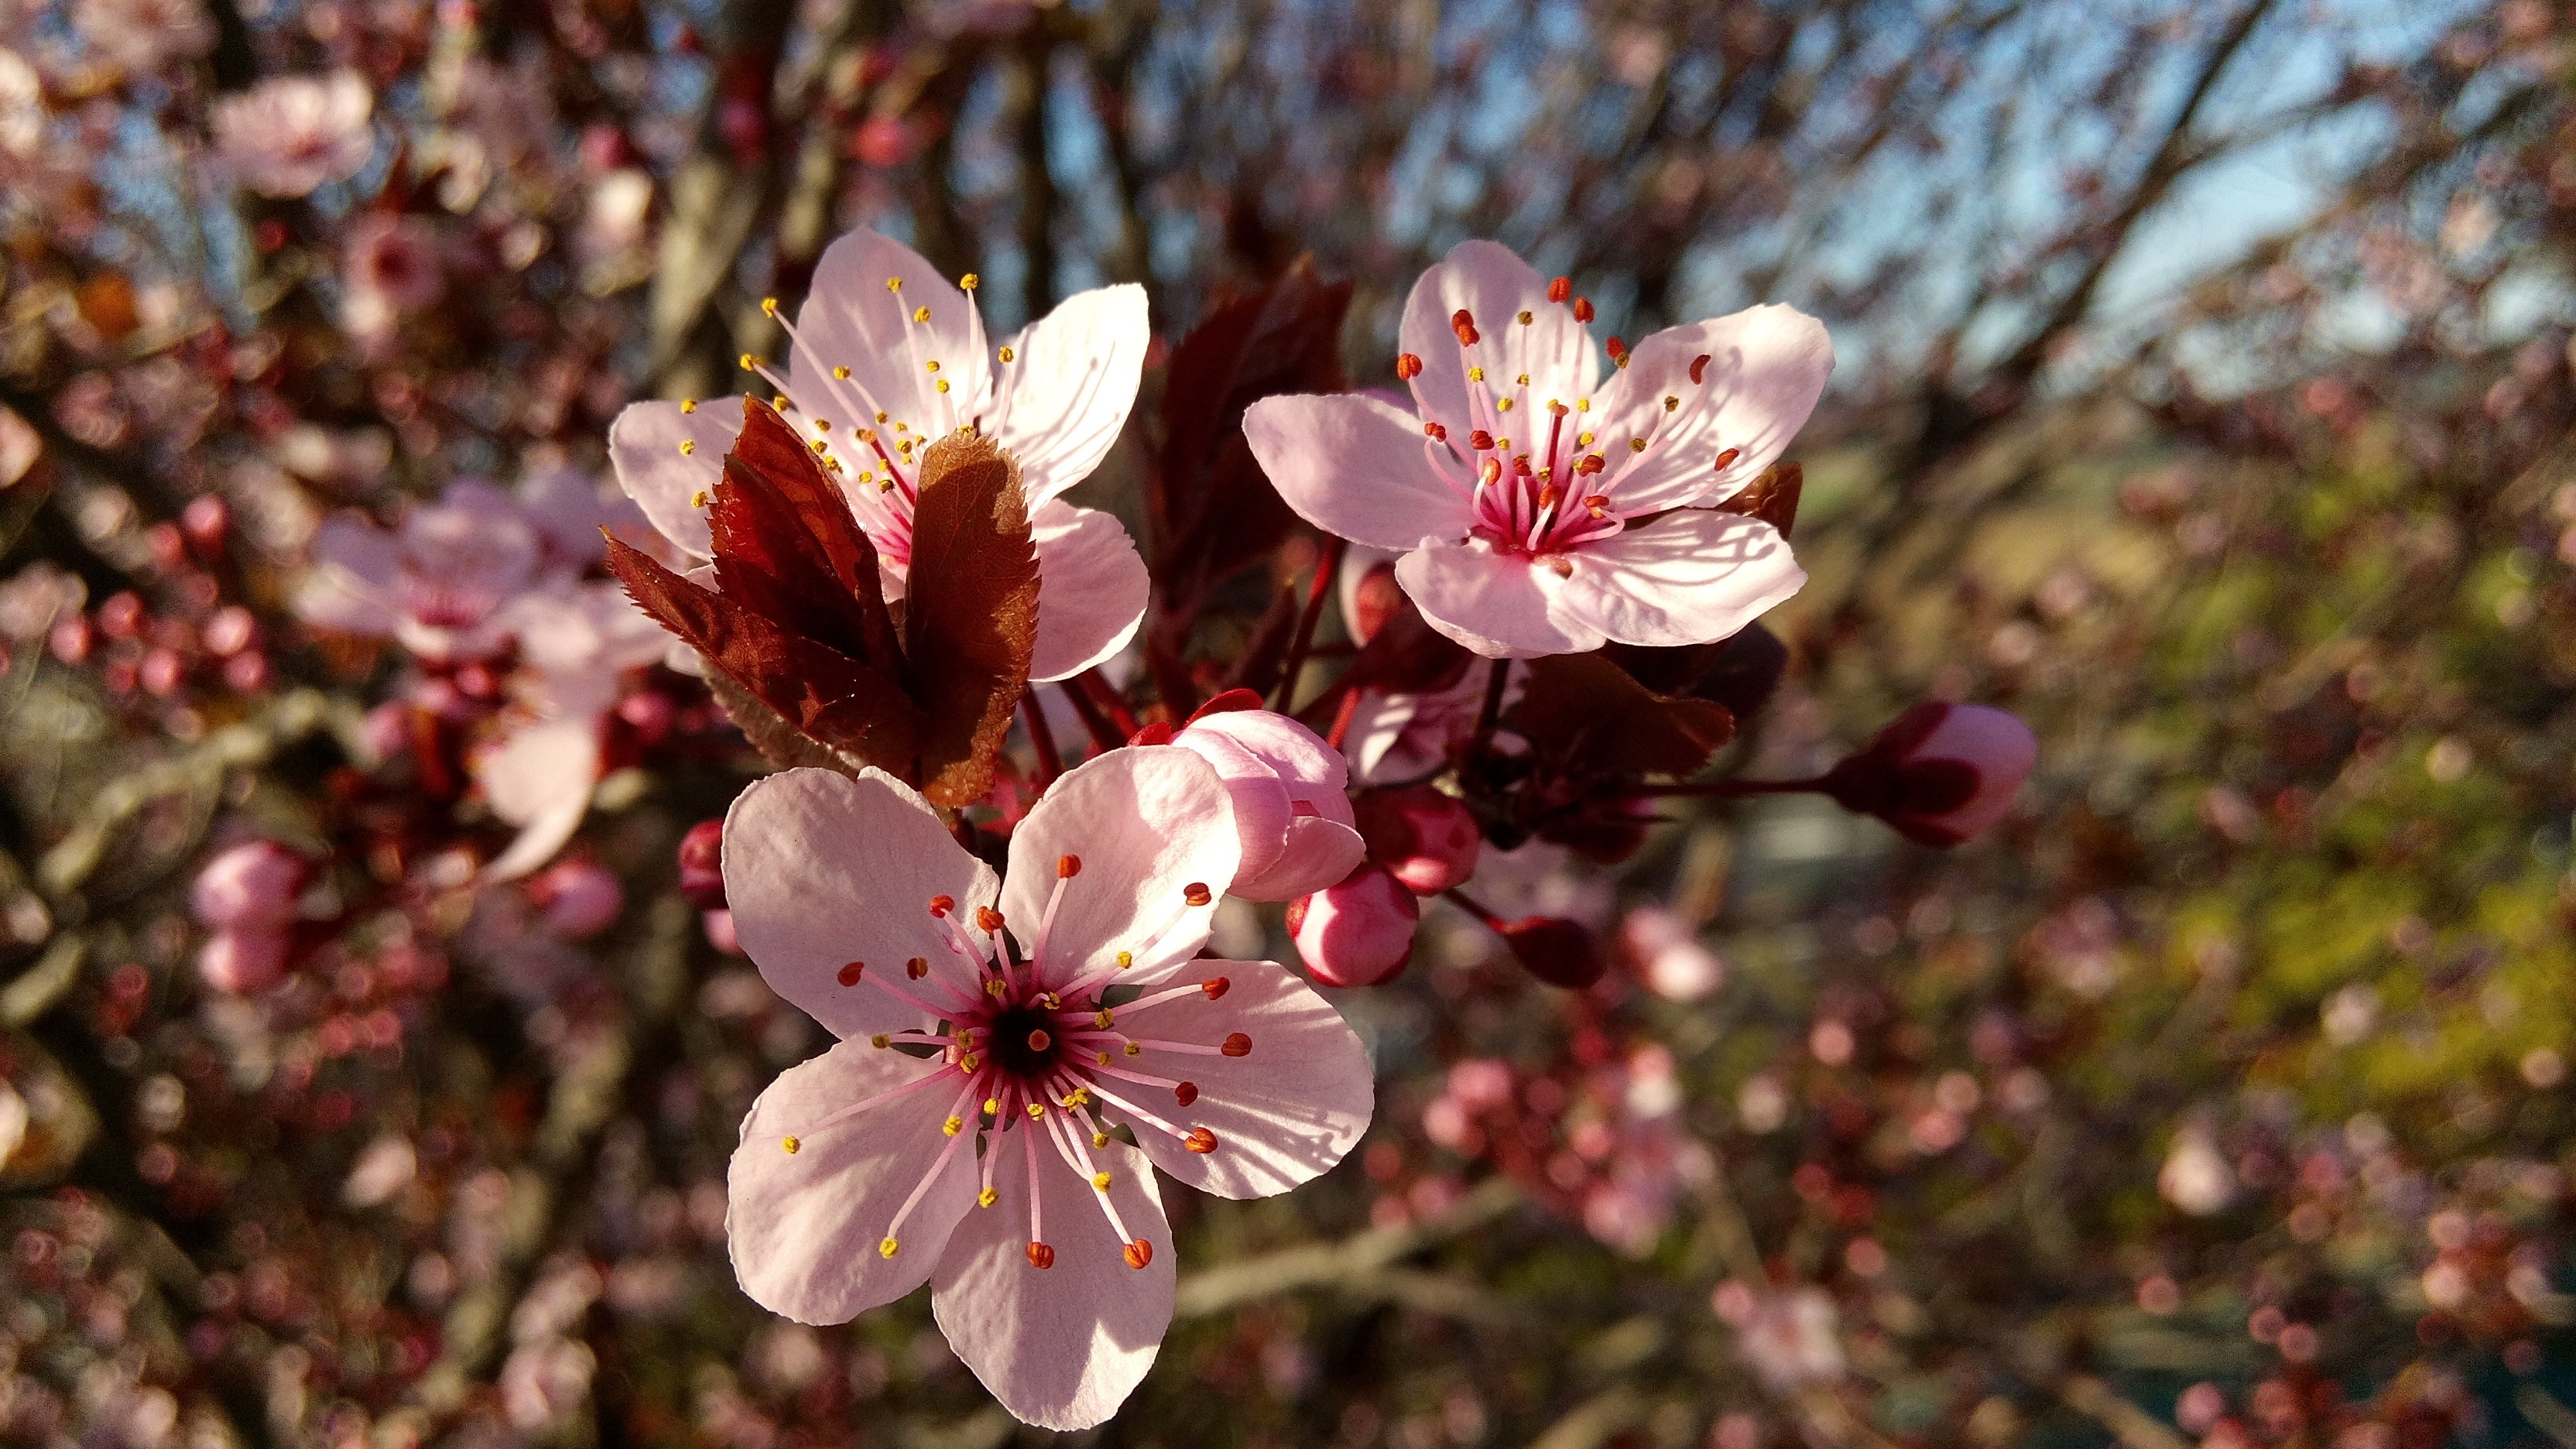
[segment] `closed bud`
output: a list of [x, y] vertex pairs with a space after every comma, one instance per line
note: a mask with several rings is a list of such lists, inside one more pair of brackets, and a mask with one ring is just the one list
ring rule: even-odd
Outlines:
[[1434, 895], [1463, 884], [1475, 871], [1481, 848], [1481, 834], [1474, 816], [1462, 802], [1426, 785], [1397, 790], [1369, 792], [1353, 803], [1357, 826], [1368, 845], [1370, 857], [1417, 896]]
[[1577, 922], [1557, 917], [1529, 917], [1500, 926], [1499, 931], [1512, 954], [1532, 975], [1545, 983], [1572, 990], [1585, 989], [1601, 979], [1607, 965], [1591, 932]]
[[563, 860], [528, 881], [526, 889], [531, 900], [538, 906], [550, 928], [563, 937], [577, 941], [597, 935], [616, 922], [624, 907], [624, 893], [616, 876], [592, 860]]
[[721, 910], [727, 903], [720, 863], [721, 855], [722, 821], [710, 818], [695, 825], [683, 837], [678, 848], [679, 885], [681, 892], [691, 905], [702, 910]]
[[263, 991], [283, 978], [291, 947], [291, 937], [282, 930], [243, 928], [220, 930], [201, 947], [197, 963], [202, 979], [215, 990], [238, 995]]
[[1290, 903], [1287, 925], [1312, 978], [1320, 984], [1335, 987], [1361, 987], [1382, 984], [1400, 973], [1410, 961], [1420, 910], [1412, 893], [1383, 867], [1363, 864], [1338, 884]]
[[2037, 746], [2030, 728], [2011, 712], [1991, 707], [1932, 701], [1918, 705], [1885, 727], [1868, 746], [1836, 765], [1824, 778], [1823, 790], [1847, 809], [1877, 817], [1916, 842], [1937, 847], [1953, 846], [1988, 829], [2002, 818], [2035, 763]]

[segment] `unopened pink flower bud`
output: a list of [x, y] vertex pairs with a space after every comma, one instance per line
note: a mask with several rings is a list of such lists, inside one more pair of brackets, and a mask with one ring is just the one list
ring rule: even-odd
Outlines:
[[1381, 866], [1362, 865], [1339, 883], [1291, 902], [1286, 923], [1313, 980], [1335, 988], [1379, 985], [1399, 974], [1410, 961], [1420, 911], [1412, 892]]
[[201, 948], [197, 963], [202, 978], [211, 988], [231, 994], [249, 994], [267, 989], [282, 979], [292, 943], [283, 930], [245, 928], [218, 930]]
[[218, 496], [204, 495], [192, 500], [183, 510], [180, 525], [190, 541], [201, 550], [211, 554], [221, 549], [230, 525], [230, 510], [225, 500]]
[[208, 651], [220, 657], [230, 657], [249, 647], [257, 638], [258, 629], [255, 617], [249, 610], [237, 605], [229, 605], [217, 610], [208, 620], [202, 633], [202, 642]]
[[1238, 689], [1212, 700], [1170, 737], [1170, 745], [1195, 752], [1213, 766], [1227, 791], [1241, 843], [1241, 865], [1229, 893], [1247, 900], [1286, 900], [1326, 888], [1347, 876], [1366, 854], [1346, 794], [1347, 766], [1342, 754], [1296, 720], [1257, 707], [1258, 696]]
[[684, 835], [677, 849], [680, 891], [693, 907], [708, 911], [723, 910], [727, 903], [720, 861], [723, 826], [722, 819], [708, 819], [694, 826]]
[[217, 930], [281, 931], [296, 919], [296, 902], [309, 874], [309, 865], [300, 857], [270, 840], [253, 840], [220, 852], [201, 869], [190, 888], [191, 913], [203, 924]]
[[1434, 895], [1462, 884], [1473, 874], [1480, 854], [1481, 834], [1473, 814], [1462, 802], [1427, 785], [1396, 790], [1368, 792], [1354, 802], [1355, 821], [1373, 859], [1418, 896]]
[[1909, 838], [1931, 846], [1953, 846], [1991, 827], [2003, 817], [2035, 762], [2037, 745], [2029, 726], [2010, 712], [1990, 707], [1933, 701], [1918, 705], [1885, 727], [1864, 749], [1840, 762], [1824, 779], [1824, 791], [1850, 810], [1878, 817]]
[[1591, 932], [1575, 921], [1556, 917], [1528, 917], [1497, 928], [1514, 957], [1538, 980], [1567, 989], [1582, 989], [1591, 986], [1603, 976], [1607, 966]]
[[624, 892], [616, 876], [595, 862], [583, 859], [563, 860], [530, 880], [525, 888], [531, 900], [539, 906], [548, 925], [558, 934], [572, 940], [586, 939], [605, 930], [614, 923], [624, 908]]

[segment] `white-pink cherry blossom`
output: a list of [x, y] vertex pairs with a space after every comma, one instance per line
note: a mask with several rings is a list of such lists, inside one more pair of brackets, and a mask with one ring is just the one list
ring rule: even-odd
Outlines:
[[[1145, 609], [1149, 581], [1142, 560], [1114, 515], [1063, 503], [1060, 495], [1096, 470], [1124, 429], [1151, 340], [1143, 289], [1130, 283], [1078, 293], [995, 348], [973, 301], [974, 276], [953, 287], [918, 253], [873, 231], [859, 230], [827, 247], [793, 325], [785, 371], [757, 358], [745, 358], [783, 401], [781, 409], [812, 441], [877, 550], [889, 598], [900, 596], [908, 568], [919, 455], [930, 443], [968, 426], [993, 438], [1019, 463], [1041, 574], [1041, 596], [1030, 678], [1040, 682], [1065, 679], [1116, 654], [1132, 638]], [[707, 504], [741, 425], [742, 398], [631, 404], [610, 429], [610, 450], [620, 483], [662, 534], [697, 563], [711, 557]]]
[[1244, 433], [1285, 501], [1311, 523], [1354, 542], [1402, 553], [1396, 576], [1430, 623], [1463, 646], [1493, 658], [1586, 652], [1610, 641], [1664, 647], [1725, 638], [1799, 589], [1805, 576], [1770, 523], [1711, 509], [1768, 469], [1813, 410], [1832, 365], [1831, 342], [1815, 319], [1777, 304], [1659, 332], [1629, 351], [1615, 347], [1608, 377], [1589, 333], [1590, 305], [1494, 242], [1466, 241], [1415, 285], [1401, 323], [1399, 370], [1412, 390], [1414, 414], [1366, 394], [1266, 397], [1247, 410]]
[[730, 1168], [727, 1225], [736, 1274], [754, 1300], [801, 1323], [839, 1323], [931, 1283], [935, 1318], [960, 1357], [1019, 1419], [1063, 1430], [1106, 1420], [1151, 1367], [1174, 1307], [1171, 1235], [1151, 1168], [1225, 1197], [1281, 1193], [1331, 1168], [1365, 1131], [1374, 1103], [1366, 1053], [1333, 1008], [1277, 964], [1199, 958], [1240, 853], [1225, 789], [1212, 768], [1186, 749], [1112, 750], [1059, 778], [1011, 835], [1006, 880], [961, 848], [919, 794], [880, 771], [787, 770], [751, 785], [729, 811], [721, 865], [738, 940], [770, 986], [842, 1038], [830, 1051], [782, 1074], [753, 1104]]
[[350, 179], [364, 167], [375, 146], [370, 123], [372, 96], [366, 82], [354, 72], [340, 71], [328, 76], [283, 76], [265, 80], [245, 93], [216, 100], [211, 117], [217, 161], [224, 171], [259, 194], [279, 198], [303, 197], [327, 183]]

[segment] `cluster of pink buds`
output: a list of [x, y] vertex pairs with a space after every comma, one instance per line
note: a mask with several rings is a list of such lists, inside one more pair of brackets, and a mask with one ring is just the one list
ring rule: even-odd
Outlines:
[[197, 965], [207, 984], [226, 993], [244, 994], [262, 991], [283, 978], [295, 950], [298, 899], [312, 873], [306, 859], [269, 840], [252, 840], [220, 852], [201, 869], [190, 890], [191, 913], [213, 933], [201, 948]]

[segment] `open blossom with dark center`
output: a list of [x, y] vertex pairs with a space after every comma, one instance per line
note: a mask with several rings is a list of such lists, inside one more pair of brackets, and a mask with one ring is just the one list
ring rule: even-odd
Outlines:
[[1365, 1130], [1374, 1103], [1367, 1060], [1356, 1037], [1329, 1005], [1276, 964], [1198, 958], [1241, 854], [1225, 788], [1212, 768], [1186, 749], [1116, 749], [1061, 777], [1012, 834], [1007, 880], [959, 847], [922, 797], [885, 773], [792, 769], [751, 785], [728, 813], [722, 847], [725, 888], [741, 944], [771, 986], [842, 1038], [829, 1052], [783, 1074], [752, 1106], [730, 1169], [728, 1231], [736, 1273], [756, 1301], [799, 1322], [838, 1323], [932, 1283], [934, 1315], [957, 1353], [1014, 1415], [1049, 1428], [1085, 1428], [1109, 1417], [1151, 1366], [1174, 1307], [1171, 1238], [1150, 1167], [1225, 1197], [1280, 1193], [1331, 1168]]
[[1416, 283], [1401, 324], [1398, 371], [1411, 389], [1416, 415], [1364, 394], [1268, 397], [1245, 414], [1246, 439], [1279, 492], [1309, 522], [1352, 541], [1403, 553], [1396, 576], [1430, 623], [1461, 645], [1493, 658], [1589, 652], [1609, 641], [1669, 647], [1723, 639], [1798, 590], [1805, 578], [1775, 526], [1715, 508], [1768, 469], [1814, 408], [1831, 367], [1831, 346], [1820, 323], [1786, 306], [1766, 306], [1654, 334], [1632, 350], [1611, 338], [1612, 373], [1605, 379], [1588, 327], [1593, 312], [1562, 277], [1550, 284], [1505, 247], [1477, 240], [1461, 244]]
[[281, 198], [301, 197], [330, 182], [348, 180], [363, 168], [374, 148], [370, 120], [373, 99], [365, 81], [352, 71], [341, 71], [327, 77], [283, 76], [263, 81], [247, 92], [216, 101], [211, 117], [218, 162], [229, 174], [260, 194]]
[[323, 523], [312, 543], [312, 568], [295, 598], [295, 611], [309, 623], [346, 633], [395, 639], [417, 656], [436, 662], [481, 659], [503, 651], [511, 637], [503, 608], [537, 584], [543, 553], [541, 532], [509, 493], [487, 481], [468, 479], [451, 484], [436, 503], [412, 509], [391, 532], [353, 513], [336, 516]]
[[[758, 358], [745, 359], [776, 391], [780, 407], [824, 464], [876, 549], [887, 599], [900, 599], [910, 563], [921, 454], [934, 442], [971, 426], [1018, 463], [1043, 583], [1030, 677], [1041, 682], [1066, 678], [1115, 654], [1135, 633], [1148, 597], [1144, 564], [1114, 515], [1064, 504], [1059, 495], [1097, 469], [1124, 428], [1150, 341], [1144, 292], [1132, 283], [1079, 293], [995, 348], [973, 302], [974, 276], [952, 287], [917, 252], [865, 229], [834, 241], [818, 264], [811, 292], [792, 325], [785, 372]], [[612, 427], [609, 447], [620, 481], [661, 533], [697, 562], [713, 556], [708, 504], [742, 424], [741, 399], [630, 405]]]

